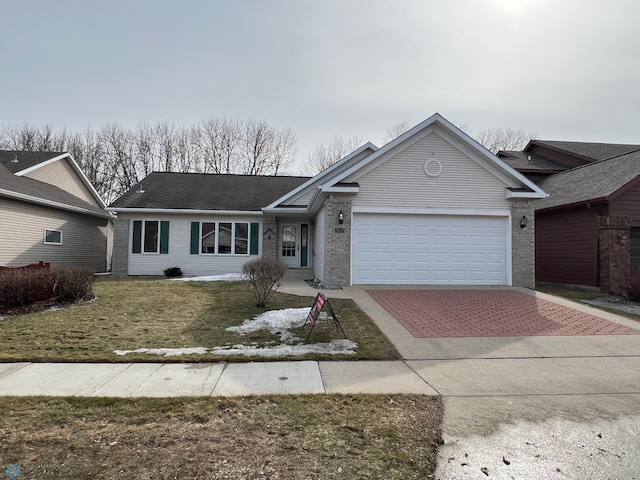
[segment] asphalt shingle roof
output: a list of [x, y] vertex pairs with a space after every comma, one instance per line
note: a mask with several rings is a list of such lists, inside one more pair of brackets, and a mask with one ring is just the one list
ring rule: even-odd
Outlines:
[[44, 200], [87, 210], [98, 214], [105, 215], [106, 213], [103, 209], [83, 200], [60, 188], [41, 181], [22, 176], [16, 176], [6, 168], [6, 166], [0, 163], [0, 189]]
[[525, 152], [517, 151], [503, 151], [499, 158], [513, 168], [519, 170], [550, 170], [563, 171], [568, 169], [568, 167], [552, 160], [547, 159], [543, 157]]
[[606, 160], [598, 161], [553, 175], [540, 182], [539, 186], [549, 194], [548, 198], [534, 201], [534, 206], [536, 210], [606, 198], [640, 175], [640, 150], [631, 153]]
[[[12, 173], [16, 173], [44, 162], [64, 154], [66, 152], [34, 152], [26, 151], [4, 150], [0, 150], [0, 164], [2, 164]], [[17, 156], [18, 162], [13, 162]]]
[[181, 209], [192, 210], [258, 211], [307, 181], [310, 177], [272, 176], [262, 176], [219, 174], [153, 172], [140, 182], [144, 193], [137, 193], [138, 184], [113, 202], [110, 207], [115, 208]]
[[640, 145], [600, 143], [584, 142], [534, 140], [533, 140], [532, 143], [541, 145], [545, 145], [584, 157], [596, 160], [601, 160], [610, 159], [621, 155], [625, 155], [640, 150]]

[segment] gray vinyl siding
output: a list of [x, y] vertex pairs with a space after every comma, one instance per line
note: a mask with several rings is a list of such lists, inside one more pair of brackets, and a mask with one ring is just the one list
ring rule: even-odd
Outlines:
[[[250, 260], [260, 257], [262, 250], [262, 218], [253, 216], [239, 217], [222, 216], [161, 214], [135, 215], [121, 212], [117, 215], [119, 219], [128, 219], [130, 223], [127, 251], [128, 259], [128, 275], [163, 275], [163, 270], [168, 267], [179, 266], [186, 276], [215, 275], [230, 273], [241, 273], [243, 265]], [[259, 255], [190, 254], [191, 236], [191, 222], [215, 222], [213, 221], [259, 223]], [[133, 220], [153, 220], [169, 222], [169, 242], [167, 254], [151, 253], [132, 253], [133, 225]], [[114, 252], [122, 251], [115, 246]]]
[[[108, 220], [28, 203], [0, 198], [0, 265], [13, 267], [36, 263], [40, 261], [49, 262], [54, 266], [71, 266], [91, 268], [101, 272], [106, 270], [107, 244], [107, 230]], [[44, 245], [44, 228], [63, 231], [61, 245]]]
[[324, 278], [324, 269], [325, 247], [325, 206], [318, 213], [315, 220], [315, 224], [313, 248], [313, 266], [315, 277], [323, 282]]
[[58, 187], [72, 194], [73, 195], [94, 205], [99, 206], [95, 199], [71, 166], [66, 158], [65, 158], [40, 167], [28, 173], [24, 176], [44, 182]]
[[[459, 208], [509, 208], [509, 203], [505, 198], [505, 184], [499, 179], [440, 136], [434, 133], [430, 133], [397, 154], [383, 161], [372, 169], [358, 177], [354, 176], [345, 180], [359, 183], [360, 188], [359, 192], [353, 199], [353, 206], [361, 206]], [[440, 176], [432, 178], [425, 173], [425, 163], [431, 159], [437, 159], [443, 167]]]

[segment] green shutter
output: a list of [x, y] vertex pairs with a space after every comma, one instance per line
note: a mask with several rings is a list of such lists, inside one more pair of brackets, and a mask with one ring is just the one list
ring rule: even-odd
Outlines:
[[259, 223], [251, 223], [250, 228], [250, 255], [257, 255], [259, 252]]
[[191, 222], [191, 233], [190, 254], [198, 254], [200, 245], [200, 222]]
[[142, 235], [142, 221], [133, 221], [133, 238], [132, 253], [136, 254], [137, 253], [141, 253]]
[[169, 221], [160, 221], [160, 254], [168, 254], [169, 248]]

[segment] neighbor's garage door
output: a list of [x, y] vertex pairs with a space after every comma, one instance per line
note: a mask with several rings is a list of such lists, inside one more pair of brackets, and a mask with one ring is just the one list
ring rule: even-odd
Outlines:
[[442, 215], [400, 215], [353, 213], [352, 284], [467, 284], [500, 285], [506, 284], [506, 233], [507, 219], [502, 217], [451, 216]]

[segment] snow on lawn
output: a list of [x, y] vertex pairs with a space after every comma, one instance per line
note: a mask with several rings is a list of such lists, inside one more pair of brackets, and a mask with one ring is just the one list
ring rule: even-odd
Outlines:
[[244, 278], [243, 274], [233, 273], [226, 273], [228, 274], [205, 276], [187, 277], [175, 278], [170, 279], [176, 281], [242, 281]]
[[[227, 331], [235, 332], [242, 335], [264, 329], [269, 330], [272, 334], [279, 335], [282, 342], [289, 342], [301, 339], [288, 330], [292, 328], [301, 328], [304, 324], [310, 308], [291, 308], [289, 309], [268, 311], [258, 315], [251, 320], [245, 320], [241, 325], [233, 327], [226, 328]], [[327, 318], [323, 311], [321, 317]]]
[[209, 349], [205, 347], [190, 347], [186, 348], [141, 348], [134, 350], [114, 350], [115, 355], [125, 355], [129, 353], [146, 353], [150, 354], [163, 355], [166, 357], [183, 355], [184, 354], [206, 354]]
[[[298, 336], [289, 330], [293, 328], [300, 329], [304, 325], [309, 309], [305, 308], [291, 308], [289, 309], [268, 311], [246, 320], [241, 325], [227, 328], [226, 330], [242, 335], [264, 329], [280, 337], [282, 344], [273, 346], [242, 345], [206, 347], [176, 348], [142, 348], [135, 350], [115, 350], [114, 353], [118, 355], [125, 355], [129, 353], [144, 353], [168, 356], [176, 356], [186, 354], [201, 354], [210, 353], [216, 355], [236, 355], [274, 357], [279, 357], [289, 355], [302, 355], [312, 353], [321, 353], [335, 355], [354, 355], [358, 344], [348, 339], [333, 340], [327, 343], [304, 344]], [[327, 319], [326, 314], [322, 312], [319, 319]]]

